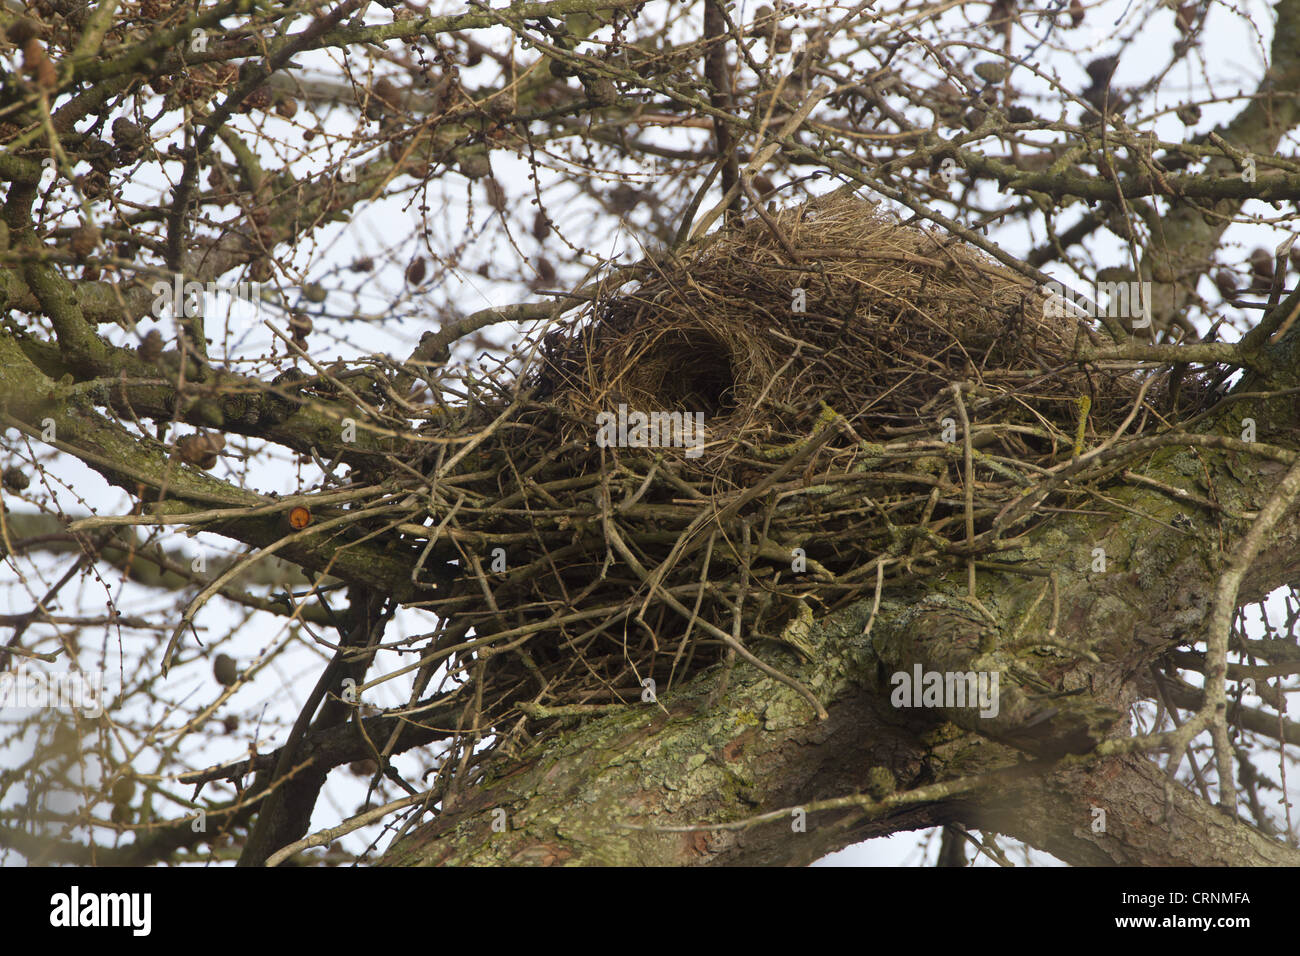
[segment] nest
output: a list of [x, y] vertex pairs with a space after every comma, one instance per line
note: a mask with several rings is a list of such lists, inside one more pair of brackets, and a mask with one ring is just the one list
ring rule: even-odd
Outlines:
[[[434, 487], [455, 514], [433, 538], [454, 544], [465, 573], [448, 594], [427, 604], [461, 623], [438, 641], [469, 693], [465, 725], [506, 738], [521, 727], [536, 735], [561, 717], [642, 701], [720, 659], [750, 658], [763, 640], [779, 641], [798, 657], [801, 628], [811, 616], [874, 593], [882, 564], [886, 581], [943, 572], [997, 546], [1007, 509], [1050, 470], [1106, 436], [1154, 391], [1132, 368], [1091, 368], [1074, 359], [1077, 339], [1097, 333], [1079, 318], [1045, 318], [1045, 296], [1035, 285], [976, 249], [879, 213], [873, 205], [851, 198], [811, 204], [732, 226], [577, 311], [538, 342], [539, 359], [474, 423], [482, 443]], [[1069, 505], [1074, 483], [1041, 499]], [[1145, 410], [1127, 428], [1130, 435], [1148, 426]]]

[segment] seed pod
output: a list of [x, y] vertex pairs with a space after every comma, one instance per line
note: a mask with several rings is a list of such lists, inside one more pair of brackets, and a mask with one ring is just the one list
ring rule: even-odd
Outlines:
[[40, 40], [34, 36], [28, 39], [22, 44], [24, 71], [31, 75], [39, 87], [46, 90], [53, 90], [57, 85], [57, 72], [48, 57]]
[[111, 799], [114, 804], [129, 804], [136, 792], [136, 783], [134, 778], [130, 776], [122, 776], [114, 783], [111, 790]]
[[113, 804], [110, 813], [110, 818], [111, 822], [119, 824], [127, 824], [131, 823], [133, 816], [133, 811], [129, 804]]
[[416, 256], [409, 265], [406, 271], [405, 276], [407, 283], [413, 286], [419, 286], [424, 280], [426, 273], [426, 264], [423, 256]]
[[259, 258], [249, 262], [249, 269], [248, 273], [251, 280], [257, 282], [265, 282], [271, 280], [273, 273], [273, 268], [270, 261], [265, 258]]
[[506, 209], [507, 203], [507, 199], [506, 194], [503, 188], [495, 177], [491, 177], [486, 181], [485, 188], [489, 204], [498, 212], [502, 212]]
[[217, 193], [229, 193], [234, 191], [231, 182], [224, 169], [221, 165], [214, 165], [211, 169], [208, 176], [208, 183]]
[[513, 115], [517, 109], [517, 101], [513, 90], [507, 89], [489, 99], [487, 109], [490, 115], [499, 120], [503, 120]]
[[239, 670], [236, 661], [229, 655], [222, 653], [215, 658], [213, 668], [214, 678], [224, 686], [231, 686], [238, 680]]
[[225, 446], [224, 434], [216, 433], [206, 433], [200, 432], [180, 439], [176, 444], [177, 453], [181, 460], [187, 463], [206, 470], [215, 466], [218, 456]]
[[92, 254], [97, 248], [100, 242], [101, 234], [99, 229], [91, 224], [82, 224], [73, 229], [70, 236], [69, 246], [70, 250], [79, 260], [83, 260]]
[[136, 349], [142, 360], [149, 363], [156, 363], [161, 356], [163, 349], [163, 337], [157, 329], [151, 329], [144, 337]]
[[1271, 289], [1274, 277], [1274, 258], [1266, 249], [1256, 248], [1250, 255], [1251, 291], [1258, 292], [1266, 292]]
[[352, 272], [359, 273], [368, 273], [374, 270], [374, 260], [370, 257], [364, 257], [354, 261], [349, 267]]
[[948, 121], [958, 118], [962, 112], [962, 93], [957, 87], [947, 80], [942, 80], [929, 89], [930, 95], [925, 105], [932, 110], [937, 118]]
[[223, 729], [226, 734], [231, 734], [238, 730], [239, 726], [239, 718], [234, 715], [227, 715], [223, 721]]
[[365, 110], [366, 115], [369, 119], [378, 120], [387, 112], [394, 111], [399, 108], [401, 94], [396, 86], [386, 77], [381, 77], [374, 83]]
[[550, 234], [552, 225], [551, 222], [544, 212], [540, 210], [534, 216], [532, 231], [532, 235], [539, 241], [543, 240]]
[[1112, 77], [1118, 66], [1118, 56], [1109, 56], [1092, 60], [1085, 68], [1095, 88], [1105, 88], [1110, 82]]
[[313, 330], [313, 324], [309, 316], [299, 313], [294, 313], [291, 317], [289, 323], [289, 329], [292, 337], [296, 340], [301, 340], [305, 342], [306, 338]]
[[275, 102], [275, 112], [280, 116], [288, 119], [292, 119], [296, 115], [298, 108], [296, 100], [289, 96], [283, 96]]
[[232, 85], [238, 78], [240, 74], [239, 70], [234, 63], [225, 62], [218, 64], [207, 64], [212, 83], [222, 88]]
[[1215, 274], [1213, 280], [1219, 292], [1225, 300], [1229, 300], [1234, 299], [1238, 291], [1238, 283], [1235, 274], [1226, 269], [1220, 269]]
[[543, 283], [549, 285], [554, 283], [557, 277], [556, 271], [552, 263], [546, 257], [540, 257], [537, 262], [538, 280]]
[[1068, 11], [1071, 19], [1070, 27], [1077, 27], [1081, 25], [1085, 18], [1085, 11], [1082, 0], [1070, 0]]
[[467, 179], [480, 179], [491, 174], [491, 165], [486, 150], [465, 150], [460, 152], [457, 160], [460, 171]]
[[640, 190], [626, 183], [621, 183], [610, 191], [608, 198], [609, 207], [612, 212], [620, 215], [630, 211], [640, 204], [644, 197]]
[[21, 47], [31, 39], [36, 37], [39, 32], [38, 24], [29, 18], [20, 16], [5, 28], [5, 34], [8, 40], [16, 46]]
[[974, 71], [978, 77], [989, 83], [997, 83], [1005, 80], [1010, 71], [1004, 63], [989, 61], [984, 61], [979, 63], [974, 67]]
[[592, 103], [598, 106], [611, 106], [618, 102], [619, 98], [617, 89], [612, 81], [605, 77], [598, 77], [589, 79], [584, 75], [584, 87]]

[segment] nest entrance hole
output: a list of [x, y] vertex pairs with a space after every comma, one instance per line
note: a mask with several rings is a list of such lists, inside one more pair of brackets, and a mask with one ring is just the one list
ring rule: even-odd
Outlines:
[[728, 415], [738, 408], [736, 369], [731, 348], [710, 332], [701, 328], [676, 328], [668, 331], [644, 349], [625, 379], [631, 405], [644, 400], [652, 410], [689, 413], [702, 412], [708, 418]]

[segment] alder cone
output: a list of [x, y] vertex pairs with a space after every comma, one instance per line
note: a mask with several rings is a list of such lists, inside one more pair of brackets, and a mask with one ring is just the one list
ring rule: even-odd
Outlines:
[[20, 492], [26, 489], [30, 484], [30, 478], [23, 472], [11, 469], [8, 469], [3, 472], [3, 477], [0, 481], [4, 487], [16, 492]]
[[160, 358], [163, 350], [163, 339], [161, 334], [156, 328], [146, 334], [137, 348], [137, 352], [144, 361], [154, 363]]
[[138, 125], [123, 117], [118, 117], [113, 123], [111, 128], [114, 142], [117, 146], [130, 149], [138, 149], [144, 145], [146, 138], [144, 133]]
[[273, 92], [271, 87], [265, 85], [255, 89], [247, 95], [243, 101], [242, 106], [245, 111], [258, 110], [264, 111], [271, 107], [273, 100]]
[[94, 199], [103, 195], [108, 185], [108, 176], [100, 170], [93, 169], [87, 173], [77, 178], [77, 184], [80, 191], [87, 199]]

